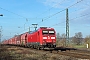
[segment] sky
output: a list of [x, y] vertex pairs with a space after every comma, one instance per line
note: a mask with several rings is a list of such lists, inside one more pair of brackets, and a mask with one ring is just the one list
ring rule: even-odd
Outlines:
[[90, 4], [90, 0], [7, 0], [9, 1], [5, 0], [1, 0], [0, 3], [0, 14], [3, 14], [3, 16], [0, 16], [0, 26], [2, 26], [2, 40], [7, 39], [8, 39], [14, 36], [14, 35], [21, 34], [29, 30], [29, 27], [31, 27], [30, 30], [33, 31], [34, 29], [32, 25], [33, 24], [38, 24], [37, 29], [40, 27], [51, 27], [55, 29], [57, 33], [64, 34], [62, 33], [66, 33], [66, 8], [68, 8], [69, 22], [70, 37], [74, 36], [76, 32], [82, 32], [83, 36], [84, 37], [85, 37], [90, 34], [89, 29], [90, 31], [90, 6], [89, 8]]

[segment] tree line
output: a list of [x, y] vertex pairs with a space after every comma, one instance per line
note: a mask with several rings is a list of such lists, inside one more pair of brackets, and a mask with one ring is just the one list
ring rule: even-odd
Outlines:
[[56, 34], [57, 40], [57, 45], [60, 46], [66, 46], [68, 44], [72, 46], [73, 45], [82, 45], [89, 44], [90, 47], [90, 35], [89, 35], [84, 38], [83, 39], [83, 35], [82, 32], [78, 32], [76, 33], [75, 34], [75, 35], [69, 38], [69, 41], [66, 40], [66, 34], [64, 33], [60, 35], [60, 33], [58, 33]]

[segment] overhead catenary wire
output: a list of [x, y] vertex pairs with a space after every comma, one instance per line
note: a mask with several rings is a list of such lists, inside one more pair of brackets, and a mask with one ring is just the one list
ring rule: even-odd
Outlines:
[[[88, 15], [90, 15], [90, 13], [82, 15], [81, 16], [70, 19], [69, 21], [72, 21], [78, 18], [84, 17]], [[51, 27], [61, 24], [66, 22], [64, 21], [59, 23], [58, 23], [51, 26], [49, 27]]]
[[[37, 23], [39, 27], [39, 23], [40, 23], [47, 20], [48, 19], [62, 12], [66, 10], [66, 7], [65, 9], [62, 10], [56, 13], [44, 18], [45, 19], [41, 19], [43, 20]], [[81, 0], [77, 2], [68, 7], [67, 8], [70, 8], [75, 5], [83, 1], [84, 0]]]
[[24, 29], [24, 30], [19, 33], [20, 34], [27, 32], [32, 28], [35, 28], [31, 26], [32, 27], [28, 27]]
[[[50, 16], [43, 19], [43, 21], [44, 21], [60, 13], [61, 12], [65, 11], [67, 9], [64, 9], [54, 14], [50, 15]], [[2, 9], [11, 13], [24, 18], [27, 20], [26, 17], [20, 15], [10, 11], [2, 8], [0, 7]], [[74, 4], [69, 7], [68, 8], [72, 7]], [[79, 0], [81, 1], [83, 0]], [[78, 1], [77, 3], [79, 3]]]
[[[54, 8], [52, 6], [51, 8], [37, 16], [36, 18], [41, 15], [51, 10], [52, 9]], [[61, 5], [65, 0], [62, 0], [62, 1], [56, 4], [55, 6], [59, 5], [57, 4]], [[43, 19], [41, 17], [42, 21], [38, 22], [38, 27], [39, 25], [39, 23], [43, 22]], [[50, 17], [45, 17], [48, 19]], [[58, 11], [56, 14], [59, 13]]]
[[58, 12], [47, 17], [43, 18], [41, 22], [37, 22], [40, 23], [47, 20], [48, 19], [64, 11], [68, 8], [70, 8], [75, 5], [83, 1], [84, 0], [79, 0], [81, 1], [78, 1], [70, 6]]
[[[27, 19], [26, 17], [23, 16], [13, 12], [1, 7], [0, 8], [1, 9], [8, 12], [21, 17]], [[42, 13], [43, 14], [52, 9], [54, 7], [51, 8], [46, 11]], [[62, 2], [66, 0], [63, 0], [59, 3], [54, 6], [58, 6], [57, 5], [62, 3]], [[36, 18], [27, 18], [29, 19], [38, 19]], [[41, 16], [40, 15], [42, 14], [39, 15], [37, 16]], [[22, 18], [17, 18], [20, 19]], [[40, 17], [39, 19], [41, 19]], [[8, 19], [9, 19], [9, 18], [8, 17]], [[10, 19], [11, 19], [11, 18], [10, 17]], [[13, 18], [12, 17], [12, 19], [13, 19]], [[15, 17], [15, 19], [16, 19], [16, 18]]]
[[23, 16], [16, 13], [10, 11], [1, 7], [0, 8], [1, 9], [8, 12], [18, 16], [22, 17], [26, 19], [27, 18]]
[[1, 9], [8, 12], [18, 16], [23, 18], [27, 21], [23, 24], [27, 24], [25, 23], [28, 22], [28, 18], [18, 14], [10, 11], [1, 7], [0, 8]]
[[[51, 10], [52, 9], [54, 8], [52, 6], [51, 8], [43, 12], [36, 17], [36, 18], [40, 16], [41, 15], [42, 15], [47, 12]], [[55, 6], [60, 5], [66, 0], [62, 0], [62, 1], [56, 4]]]

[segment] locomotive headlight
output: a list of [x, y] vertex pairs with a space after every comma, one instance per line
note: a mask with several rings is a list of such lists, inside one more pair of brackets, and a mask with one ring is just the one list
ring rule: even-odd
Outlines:
[[43, 39], [47, 39], [47, 37], [43, 37]]
[[51, 39], [55, 39], [55, 37], [51, 37]]

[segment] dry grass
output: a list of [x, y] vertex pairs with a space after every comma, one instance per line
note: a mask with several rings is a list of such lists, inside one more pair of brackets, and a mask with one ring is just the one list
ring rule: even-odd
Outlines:
[[75, 58], [67, 56], [60, 55], [51, 53], [46, 52], [48, 53], [45, 52], [35, 51], [28, 49], [30, 50], [23, 48], [9, 47], [3, 46], [0, 50], [0, 59], [3, 60], [78, 60], [78, 58]]

